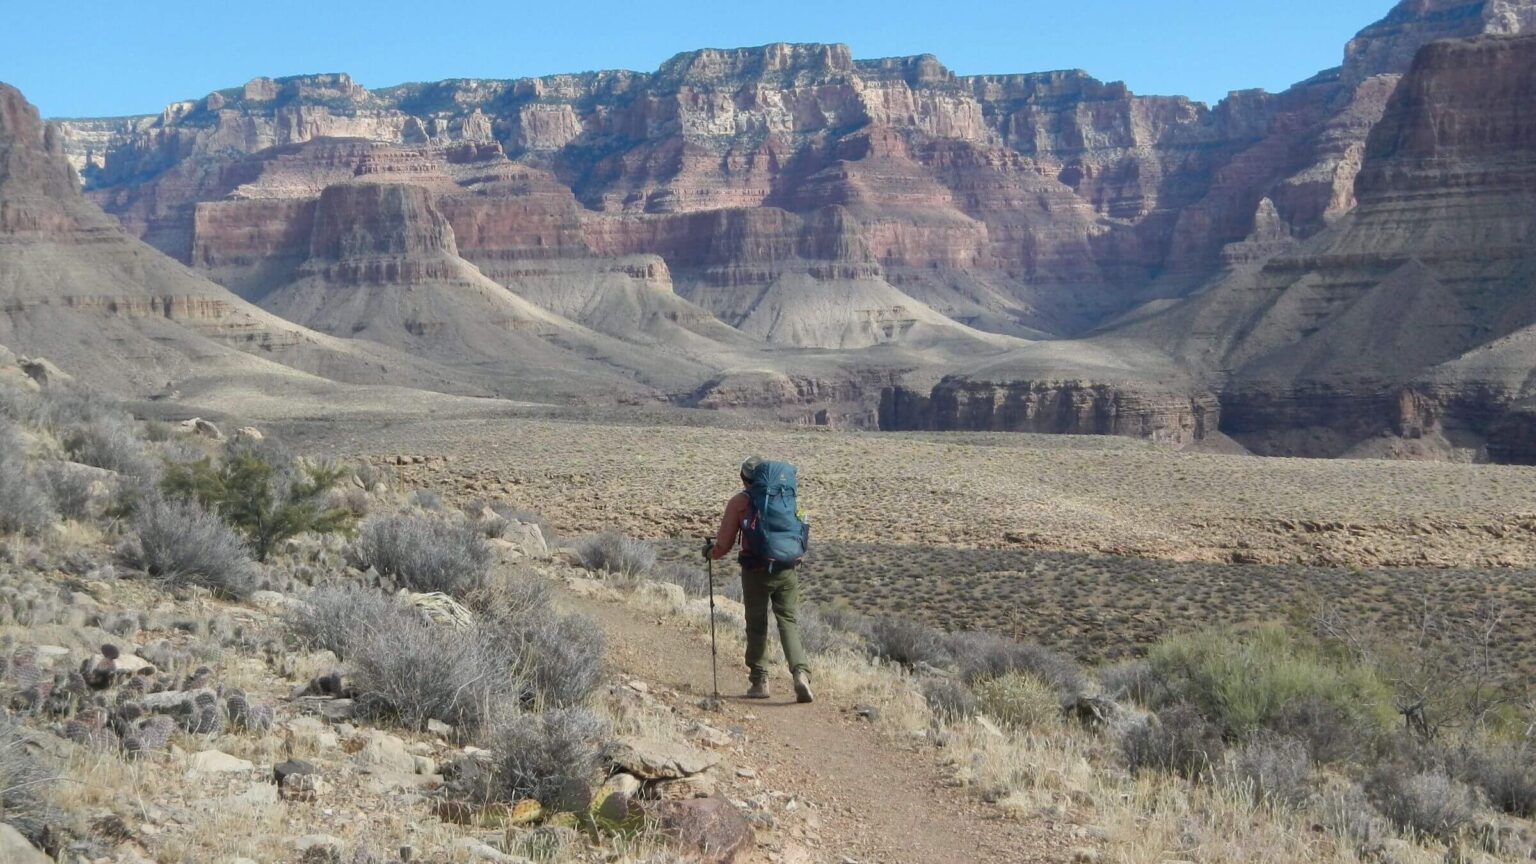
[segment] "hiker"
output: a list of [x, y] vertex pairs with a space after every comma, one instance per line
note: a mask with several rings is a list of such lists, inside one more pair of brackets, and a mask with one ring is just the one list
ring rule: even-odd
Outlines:
[[771, 696], [765, 659], [768, 645], [768, 613], [770, 605], [777, 622], [782, 646], [798, 702], [813, 702], [809, 671], [797, 622], [798, 592], [797, 565], [805, 553], [809, 530], [796, 504], [796, 472], [792, 465], [751, 457], [740, 465], [740, 478], [744, 487], [728, 501], [715, 539], [704, 541], [703, 556], [716, 560], [726, 557], [740, 540], [739, 558], [746, 618], [746, 664], [750, 673], [747, 698], [762, 699]]

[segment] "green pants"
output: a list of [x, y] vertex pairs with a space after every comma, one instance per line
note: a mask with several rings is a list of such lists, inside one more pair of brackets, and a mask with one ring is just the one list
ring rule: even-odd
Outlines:
[[746, 645], [745, 660], [753, 682], [767, 680], [765, 660], [768, 644], [768, 615], [770, 604], [777, 623], [784, 655], [791, 672], [808, 670], [797, 621], [798, 593], [798, 576], [794, 567], [770, 575], [766, 567], [742, 565], [742, 582], [746, 621]]

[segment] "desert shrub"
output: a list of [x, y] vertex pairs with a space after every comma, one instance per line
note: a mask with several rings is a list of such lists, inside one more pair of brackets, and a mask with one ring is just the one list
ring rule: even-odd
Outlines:
[[135, 520], [137, 541], [128, 545], [128, 562], [152, 576], [173, 584], [192, 584], [209, 588], [219, 595], [235, 599], [247, 598], [258, 586], [259, 570], [242, 541], [224, 522], [195, 503], [150, 496], [138, 504]]
[[1008, 672], [999, 676], [978, 681], [972, 685], [980, 711], [997, 721], [1000, 725], [1023, 730], [1039, 729], [1058, 719], [1061, 714], [1060, 696], [1054, 685], [1029, 672]]
[[7, 422], [0, 422], [0, 531], [33, 534], [48, 526], [54, 519], [53, 505], [36, 469], [26, 458], [25, 447], [17, 430]]
[[543, 619], [541, 625], [533, 627], [528, 642], [527, 662], [532, 672], [534, 686], [544, 706], [572, 706], [584, 703], [600, 684], [603, 670], [604, 637], [600, 626], [588, 616], [572, 614]]
[[1527, 818], [1536, 817], [1536, 759], [1529, 746], [1506, 745], [1487, 751], [1474, 753], [1465, 763], [1462, 772], [1467, 782], [1482, 791], [1492, 806], [1506, 813]]
[[429, 592], [437, 591], [457, 596], [472, 592], [483, 585], [493, 560], [492, 550], [471, 525], [428, 514], [398, 513], [374, 517], [363, 523], [347, 553], [352, 563], [361, 569], [375, 568], [381, 574], [414, 591]]
[[1281, 707], [1267, 723], [1267, 728], [1277, 734], [1302, 741], [1315, 761], [1326, 764], [1354, 764], [1369, 754], [1377, 731], [1374, 727], [1362, 728], [1354, 713], [1334, 702], [1321, 698], [1313, 697], [1296, 700]]
[[808, 652], [814, 654], [824, 654], [850, 644], [847, 636], [827, 623], [817, 606], [803, 605], [798, 609], [797, 621], [803, 647]]
[[1145, 706], [1160, 704], [1167, 701], [1166, 686], [1156, 674], [1150, 663], [1142, 659], [1137, 659], [1110, 664], [1099, 670], [1099, 678], [1104, 694], [1111, 699], [1126, 700]]
[[[652, 575], [655, 580], [678, 585], [683, 588], [685, 595], [692, 597], [703, 597], [709, 594], [709, 578], [701, 563], [695, 566], [675, 562], [658, 566]], [[725, 580], [717, 578], [715, 588], [717, 593], [721, 587], [720, 582]]]
[[430, 623], [413, 614], [385, 616], [357, 627], [345, 643], [351, 683], [357, 692], [357, 706], [367, 716], [392, 720], [411, 729], [422, 729], [428, 720], [436, 719], [474, 734], [523, 692], [525, 685], [512, 658], [506, 655], [489, 635], [476, 627], [458, 628]]
[[947, 723], [966, 719], [977, 714], [980, 710], [977, 697], [963, 681], [947, 675], [934, 675], [922, 680], [921, 691], [931, 711], [940, 722]]
[[494, 748], [497, 754], [497, 788], [506, 801], [532, 797], [551, 809], [560, 806], [563, 794], [572, 788], [589, 782], [597, 766], [607, 726], [598, 718], [584, 708], [570, 707], [517, 715], [501, 724], [494, 735]]
[[603, 633], [595, 621], [584, 615], [559, 613], [552, 606], [548, 582], [536, 576], [515, 575], [504, 583], [472, 595], [470, 602], [481, 622], [482, 627], [504, 656], [514, 658], [531, 682], [537, 700], [547, 706], [568, 706], [584, 703], [601, 682], [604, 645]]
[[994, 633], [970, 631], [951, 634], [948, 638], [948, 651], [953, 656], [961, 674], [972, 682], [1019, 672], [1029, 672], [1055, 687], [1061, 694], [1074, 696], [1084, 692], [1086, 683], [1082, 670], [1073, 660], [1041, 646], [1018, 642]]
[[1271, 725], [1286, 707], [1315, 700], [1334, 707], [1357, 728], [1383, 730], [1390, 728], [1396, 719], [1391, 690], [1372, 670], [1360, 664], [1330, 659], [1280, 627], [1262, 627], [1244, 636], [1219, 630], [1169, 638], [1154, 646], [1148, 658], [1155, 673], [1168, 681], [1171, 692], [1197, 706], [1233, 737], [1242, 737]]
[[9, 824], [35, 846], [48, 846], [50, 826], [57, 818], [58, 813], [48, 796], [48, 791], [55, 781], [54, 776], [34, 753], [22, 728], [0, 714], [0, 823]]
[[355, 486], [351, 486], [344, 489], [332, 489], [328, 496], [328, 503], [330, 507], [346, 510], [354, 520], [359, 520], [368, 516], [372, 508], [372, 502], [367, 492]]
[[1174, 703], [1158, 712], [1145, 723], [1128, 727], [1121, 742], [1122, 753], [1128, 768], [1135, 772], [1151, 769], [1172, 772], [1191, 779], [1204, 779], [1221, 759], [1224, 749], [1220, 729], [1204, 717], [1197, 708], [1186, 703]]
[[1304, 741], [1271, 734], [1259, 734], [1229, 751], [1227, 767], [1231, 781], [1252, 795], [1255, 801], [1271, 805], [1296, 806], [1305, 802], [1310, 794], [1309, 781], [1311, 775], [1312, 761]]
[[657, 557], [654, 548], [644, 541], [631, 538], [614, 531], [608, 531], [581, 539], [574, 547], [581, 565], [589, 571], [614, 575], [631, 579], [646, 576], [655, 568]]
[[1477, 802], [1471, 789], [1437, 769], [1415, 773], [1398, 764], [1387, 764], [1378, 767], [1369, 777], [1366, 790], [1378, 809], [1401, 830], [1416, 836], [1450, 840], [1471, 824], [1477, 813]]
[[[472, 502], [464, 508], [464, 513], [477, 522], [490, 538], [502, 537], [512, 522], [530, 524], [539, 528], [541, 536], [550, 547], [556, 546], [558, 538], [553, 525], [537, 513], [518, 509], [502, 502], [490, 502], [480, 499]], [[489, 509], [497, 517], [493, 519], [481, 516]]]
[[95, 481], [90, 475], [61, 462], [50, 462], [41, 467], [39, 475], [53, 505], [59, 514], [67, 519], [84, 520], [91, 516], [92, 488]]
[[871, 622], [869, 646], [875, 656], [898, 663], [910, 668], [920, 664], [936, 667], [947, 665], [951, 660], [945, 635], [942, 631], [909, 619], [881, 616]]
[[284, 623], [288, 632], [304, 650], [329, 650], [344, 660], [350, 652], [350, 645], [360, 631], [365, 632], [386, 626], [390, 619], [412, 613], [397, 599], [374, 588], [356, 584], [322, 585], [311, 591], [302, 604], [296, 604], [284, 612]]
[[1323, 795], [1316, 808], [1321, 826], [1335, 835], [1350, 840], [1356, 850], [1373, 847], [1390, 832], [1390, 826], [1387, 821], [1373, 805], [1364, 791], [1358, 784], [1350, 783], [1344, 787]]
[[443, 508], [443, 503], [440, 494], [431, 489], [414, 489], [407, 495], [406, 504], [430, 512], [440, 512]]
[[59, 435], [65, 451], [73, 461], [135, 477], [152, 478], [159, 472], [159, 461], [151, 455], [131, 418], [113, 413], [103, 412], [72, 425]]
[[191, 463], [167, 465], [160, 489], [168, 496], [193, 500], [214, 511], [248, 539], [257, 560], [264, 562], [276, 544], [305, 532], [328, 533], [345, 530], [353, 523], [350, 511], [330, 504], [329, 493], [342, 476], [339, 468], [304, 464], [281, 448], [252, 444], [233, 445], [217, 466], [208, 457]]
[[852, 637], [860, 645], [867, 646], [872, 642], [873, 619], [869, 616], [859, 612], [844, 604], [835, 603], [818, 609], [822, 620], [829, 626]]

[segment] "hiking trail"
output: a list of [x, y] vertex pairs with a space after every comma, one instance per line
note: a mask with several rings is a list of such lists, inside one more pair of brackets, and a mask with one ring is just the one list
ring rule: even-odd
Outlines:
[[[741, 696], [747, 683], [743, 665], [735, 650], [720, 653], [721, 711], [705, 712], [699, 704], [710, 692], [709, 636], [682, 620], [636, 609], [618, 600], [566, 595], [567, 606], [596, 617], [608, 640], [607, 659], [613, 671], [678, 693], [677, 711], [716, 726], [742, 729], [746, 739], [738, 763], [753, 768], [764, 789], [792, 794], [812, 810], [817, 824], [808, 842], [812, 861], [865, 864], [967, 864], [974, 862], [1065, 862], [1071, 860], [1070, 826], [1020, 821], [972, 797], [949, 780], [938, 750], [907, 746], [883, 736], [873, 723], [857, 718], [852, 701], [814, 680], [817, 701], [810, 705], [797, 704], [782, 666], [774, 672], [772, 699], [750, 701]], [[773, 860], [759, 847], [749, 861], [798, 860], [786, 855]]]

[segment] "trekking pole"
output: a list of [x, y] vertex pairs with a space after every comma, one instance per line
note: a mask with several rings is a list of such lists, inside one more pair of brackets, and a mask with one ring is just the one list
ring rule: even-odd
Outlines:
[[715, 704], [719, 704], [717, 652], [715, 610], [713, 572], [713, 556], [706, 557], [707, 564], [709, 595], [711, 643], [711, 660], [713, 697]]

